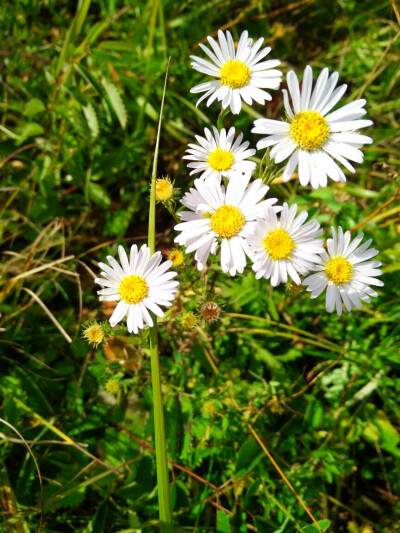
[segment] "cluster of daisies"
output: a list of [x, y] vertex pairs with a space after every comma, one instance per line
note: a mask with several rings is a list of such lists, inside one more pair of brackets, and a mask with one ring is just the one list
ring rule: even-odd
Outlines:
[[[243, 273], [249, 259], [257, 279], [266, 278], [274, 287], [291, 280], [298, 285], [303, 284], [314, 299], [326, 290], [326, 309], [341, 314], [344, 307], [348, 312], [377, 296], [371, 285], [382, 286], [378, 261], [369, 261], [379, 252], [370, 247], [371, 239], [362, 243], [363, 233], [351, 241], [350, 232], [332, 228], [332, 236], [325, 244], [320, 237], [322, 230], [317, 220], [308, 220], [307, 211], [299, 212], [296, 205], [277, 206], [277, 198], [267, 198], [269, 188], [259, 179], [251, 179], [257, 165], [249, 159], [257, 153], [233, 126], [229, 130], [213, 128], [204, 130], [204, 136], [196, 136], [197, 144], [190, 143], [185, 155], [191, 175], [198, 175], [193, 186], [180, 201], [186, 209], [178, 212], [181, 222], [174, 227], [178, 234], [174, 242], [185, 247], [187, 254], [194, 252], [198, 270], [204, 270], [210, 255], [220, 254], [221, 271], [232, 276]], [[360, 134], [358, 130], [371, 125], [372, 121], [363, 119], [365, 100], [360, 99], [332, 111], [346, 91], [347, 85], [338, 85], [338, 72], [330, 73], [326, 67], [321, 71], [314, 85], [312, 67], [306, 66], [301, 85], [294, 71], [287, 73], [287, 90], [282, 90], [286, 116], [285, 120], [256, 119], [252, 131], [263, 136], [257, 143], [258, 151], [271, 147], [270, 156], [277, 164], [287, 160], [283, 173], [283, 181], [291, 180], [296, 170], [301, 186], [310, 184], [312, 188], [327, 187], [328, 179], [345, 183], [346, 177], [339, 163], [350, 172], [356, 172], [352, 164], [364, 161], [360, 147], [373, 141], [370, 137]], [[236, 47], [229, 31], [218, 31], [218, 41], [208, 36], [209, 47], [199, 44], [208, 59], [192, 56], [192, 68], [214, 78], [191, 89], [192, 93], [203, 93], [197, 104], [206, 99], [207, 107], [215, 101], [221, 102], [222, 110], [229, 110], [235, 115], [241, 111], [242, 104], [263, 103], [273, 99], [267, 90], [277, 90], [281, 82], [280, 60], [264, 60], [272, 48], [263, 47], [263, 37], [253, 43], [247, 31], [243, 32]], [[102, 277], [95, 280], [105, 288], [99, 290], [100, 299], [119, 301], [110, 320], [112, 327], [127, 316], [128, 331], [136, 333], [147, 323], [150, 327], [153, 322], [150, 311], [159, 317], [164, 316], [160, 306], [170, 306], [179, 283], [172, 280], [177, 274], [169, 270], [172, 261], [161, 262], [161, 252], [150, 255], [149, 248], [132, 246], [129, 259], [123, 247], [119, 247], [120, 264], [111, 256], [107, 257], [109, 265], [100, 263]]]

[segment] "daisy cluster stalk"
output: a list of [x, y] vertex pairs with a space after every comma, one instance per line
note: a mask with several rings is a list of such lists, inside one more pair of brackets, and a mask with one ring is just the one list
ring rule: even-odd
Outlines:
[[[165, 428], [163, 406], [163, 400], [161, 386], [161, 374], [158, 348], [157, 321], [150, 329], [150, 349], [154, 416], [156, 461], [160, 523], [161, 533], [172, 533], [173, 529], [172, 524], [172, 516], [170, 498], [169, 479], [166, 446]], [[156, 144], [154, 155], [150, 194], [149, 224], [148, 241], [151, 252], [155, 251], [155, 216], [156, 192], [157, 164], [161, 129], [162, 117], [169, 66], [169, 61], [168, 61], [160, 112]]]

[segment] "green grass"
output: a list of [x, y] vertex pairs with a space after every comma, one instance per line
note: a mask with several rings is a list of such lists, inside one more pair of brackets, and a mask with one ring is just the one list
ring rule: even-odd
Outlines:
[[[0, 11], [0, 243], [0, 417], [19, 431], [32, 449], [44, 481], [44, 532], [157, 532], [158, 510], [148, 333], [128, 337], [121, 327], [105, 349], [91, 350], [82, 338], [82, 322], [108, 319], [111, 307], [99, 304], [93, 279], [98, 273], [97, 262], [116, 252], [117, 245], [147, 242], [149, 187], [166, 62], [171, 57], [157, 175], [170, 177], [184, 194], [192, 182], [182, 158], [187, 144], [206, 127], [217, 123], [219, 105], [195, 107], [196, 98], [188, 90], [205, 78], [190, 67], [189, 55], [200, 52], [197, 44], [222, 27], [229, 28], [236, 40], [244, 28], [254, 37], [264, 36], [286, 73], [293, 68], [300, 74], [306, 65], [340, 71], [340, 81], [349, 85], [343, 102], [364, 96], [374, 126], [367, 130], [375, 142], [365, 148], [365, 160], [343, 186], [331, 182], [327, 189], [314, 191], [294, 181], [271, 185], [271, 195], [308, 210], [327, 231], [332, 224], [363, 232], [380, 251], [385, 283], [376, 301], [340, 318], [326, 313], [322, 296], [313, 302], [305, 291], [298, 293], [281, 286], [272, 291], [267, 281], [256, 281], [249, 266], [243, 277], [229, 278], [217, 270], [207, 286], [188, 256], [180, 270], [181, 296], [159, 327], [165, 416], [174, 524], [177, 531], [270, 532], [317, 531], [303, 508], [251, 434], [249, 423], [322, 527], [336, 533], [400, 532], [399, 362], [400, 332], [400, 229], [398, 123], [399, 20], [391, 2], [353, 1], [264, 2], [220, 1], [201, 2], [100, 0], [73, 2], [15, 0]], [[40, 519], [40, 483], [30, 452], [9, 425], [0, 424], [1, 532], [37, 532]], [[239, 116], [223, 120], [241, 130], [254, 147], [258, 137], [249, 133], [255, 116], [283, 117], [282, 95], [278, 90], [270, 104], [245, 108]], [[185, 331], [179, 322], [184, 312], [198, 312], [211, 286], [223, 310], [220, 322]], [[156, 210], [156, 249], [165, 252], [173, 247], [175, 218], [159, 203]], [[104, 389], [112, 378], [120, 384], [116, 397]]]

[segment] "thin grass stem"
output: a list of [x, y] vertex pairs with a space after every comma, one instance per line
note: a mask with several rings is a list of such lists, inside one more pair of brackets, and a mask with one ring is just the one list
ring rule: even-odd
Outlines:
[[261, 317], [258, 317], [251, 315], [236, 313], [226, 313], [225, 316], [229, 316], [234, 318], [247, 319], [255, 321], [262, 322], [272, 325], [301, 334], [301, 335], [312, 338], [326, 345], [329, 345], [337, 350], [338, 346], [332, 342], [326, 339], [321, 339], [316, 335], [310, 332], [285, 324], [272, 320]]
[[[159, 506], [160, 526], [161, 533], [172, 533], [172, 515], [171, 511], [168, 466], [166, 450], [166, 442], [161, 383], [161, 376], [158, 346], [157, 323], [156, 317], [153, 314], [153, 320], [154, 324], [150, 329], [150, 347], [153, 401], [155, 437], [156, 461]], [[162, 118], [169, 67], [170, 59], [168, 61], [160, 110], [156, 144], [154, 154], [150, 194], [149, 221], [148, 244], [152, 255], [155, 250], [155, 220], [157, 163], [159, 148]]]

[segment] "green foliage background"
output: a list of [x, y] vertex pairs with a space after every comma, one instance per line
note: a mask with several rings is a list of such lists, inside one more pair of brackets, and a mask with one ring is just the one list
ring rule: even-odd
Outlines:
[[[230, 279], [216, 272], [212, 283], [225, 313], [216, 325], [200, 324], [200, 330], [184, 331], [178, 319], [184, 311], [199, 309], [207, 289], [188, 258], [180, 270], [182, 287], [179, 301], [160, 329], [169, 458], [173, 461], [172, 494], [176, 531], [267, 532], [318, 531], [248, 432], [246, 422], [250, 422], [323, 528], [340, 533], [400, 532], [399, 338], [400, 206], [398, 200], [399, 53], [397, 9], [394, 2], [312, 0], [295, 2], [261, 1], [83, 0], [77, 4], [71, 0], [4, 0], [0, 14], [0, 192], [0, 334], [0, 416], [19, 431], [32, 446], [44, 481], [45, 532], [157, 532], [157, 501], [151, 406], [150, 364], [145, 342], [120, 334], [104, 349], [92, 351], [81, 338], [83, 320], [108, 318], [111, 309], [99, 305], [93, 281], [98, 261], [116, 250], [117, 244], [143, 243], [147, 237], [148, 189], [162, 87], [168, 55], [171, 62], [159, 161], [160, 175], [169, 175], [184, 192], [191, 182], [182, 156], [188, 142], [205, 127], [216, 123], [218, 105], [196, 109], [190, 88], [205, 77], [190, 68], [189, 55], [198, 51], [197, 43], [221, 27], [229, 27], [236, 39], [245, 28], [254, 37], [264, 36], [286, 73], [293, 67], [300, 74], [306, 64], [338, 70], [349, 87], [344, 100], [365, 96], [374, 127], [367, 132], [375, 141], [365, 149], [365, 160], [345, 185], [330, 183], [327, 189], [302, 188], [296, 181], [272, 187], [272, 195], [305, 208], [327, 229], [332, 223], [350, 229], [365, 220], [362, 229], [381, 252], [385, 285], [376, 302], [341, 318], [325, 313], [323, 298], [311, 302], [308, 295], [280, 287], [272, 292], [267, 281], [256, 282], [249, 268], [243, 277]], [[9, 426], [0, 425], [1, 532], [37, 532], [40, 516], [40, 487], [34, 464], [20, 438]], [[283, 117], [283, 105], [279, 91], [266, 107], [246, 108], [233, 122], [255, 146], [256, 139], [248, 132], [256, 116]], [[174, 219], [160, 203], [157, 212], [157, 247], [164, 252], [172, 247]], [[116, 397], [104, 390], [110, 378], [119, 381], [120, 390]], [[214, 356], [219, 372], [214, 376], [206, 355]], [[247, 314], [250, 318], [233, 317], [229, 313]], [[241, 408], [233, 408], [232, 393]]]

